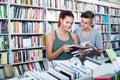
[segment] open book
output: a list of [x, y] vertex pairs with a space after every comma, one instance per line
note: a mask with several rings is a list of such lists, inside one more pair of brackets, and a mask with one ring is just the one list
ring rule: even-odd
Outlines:
[[86, 46], [78, 45], [72, 44], [74, 45], [70, 45], [67, 47], [74, 49], [72, 51], [78, 50], [81, 49], [86, 50], [84, 49], [94, 48], [91, 46]]

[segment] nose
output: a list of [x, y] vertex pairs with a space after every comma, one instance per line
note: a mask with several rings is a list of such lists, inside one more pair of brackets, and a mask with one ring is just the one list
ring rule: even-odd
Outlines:
[[70, 28], [72, 26], [69, 22], [68, 27]]
[[81, 26], [84, 26], [86, 24], [83, 22], [81, 22]]

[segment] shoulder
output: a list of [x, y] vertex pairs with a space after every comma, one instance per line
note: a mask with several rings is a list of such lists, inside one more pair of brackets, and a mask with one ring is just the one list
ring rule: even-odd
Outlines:
[[102, 38], [102, 34], [97, 30], [93, 29], [92, 37], [93, 36], [95, 36], [97, 38]]
[[93, 27], [93, 33], [97, 35], [98, 35], [102, 34], [97, 30], [96, 31]]
[[54, 32], [51, 32], [47, 34], [46, 39], [54, 39]]
[[76, 39], [77, 37], [78, 36], [74, 33], [70, 33], [73, 39]]

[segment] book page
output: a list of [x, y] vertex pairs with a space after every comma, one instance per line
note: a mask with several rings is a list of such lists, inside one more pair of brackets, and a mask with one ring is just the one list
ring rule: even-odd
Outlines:
[[91, 46], [86, 46], [78, 45], [72, 44], [74, 45], [70, 45], [67, 47], [74, 49], [72, 51], [78, 50], [81, 49], [83, 50], [88, 49], [93, 47]]

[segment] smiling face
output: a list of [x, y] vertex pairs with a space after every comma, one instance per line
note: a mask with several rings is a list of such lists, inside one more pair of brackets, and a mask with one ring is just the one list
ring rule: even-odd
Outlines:
[[74, 19], [72, 18], [74, 17], [66, 16], [64, 19], [60, 18], [60, 23], [61, 23], [60, 27], [63, 27], [64, 30], [67, 31], [70, 29], [71, 29], [73, 22]]
[[93, 22], [92, 22], [91, 18], [86, 18], [82, 17], [81, 20], [81, 25], [82, 29], [85, 29], [83, 30], [87, 29], [92, 26]]

